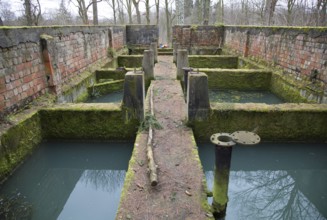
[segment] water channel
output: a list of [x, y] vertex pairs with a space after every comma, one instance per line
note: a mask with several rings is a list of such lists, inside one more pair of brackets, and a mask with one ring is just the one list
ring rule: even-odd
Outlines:
[[58, 219], [62, 220], [75, 219], [84, 220], [95, 219], [99, 220], [104, 219], [114, 219], [117, 211], [121, 192], [130, 157], [132, 152], [133, 143], [119, 142], [71, 141], [51, 141], [41, 143], [41, 145], [0, 189], [1, 207], [10, 206], [13, 217], [8, 219], [21, 219], [46, 220]]

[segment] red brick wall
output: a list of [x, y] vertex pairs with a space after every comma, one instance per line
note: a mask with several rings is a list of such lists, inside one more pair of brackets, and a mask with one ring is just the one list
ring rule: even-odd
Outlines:
[[242, 55], [255, 57], [277, 65], [281, 67], [287, 72], [292, 73], [306, 75], [310, 74], [313, 69], [317, 69], [321, 73], [319, 77], [327, 82], [327, 28], [308, 28], [304, 29], [298, 28], [288, 28], [246, 27], [237, 27], [227, 26], [225, 29], [225, 40], [224, 45]]
[[183, 48], [200, 47], [213, 47], [218, 48], [216, 47], [222, 46], [224, 33], [224, 28], [220, 26], [194, 26], [186, 25], [182, 26], [178, 25], [173, 27], [173, 43], [179, 43]]
[[[107, 50], [111, 42], [112, 46], [116, 49], [122, 48], [126, 42], [125, 37], [126, 30], [123, 26], [119, 27], [91, 27], [65, 27], [59, 28], [55, 27], [43, 28], [0, 28], [0, 107], [1, 113], [6, 113], [14, 111], [49, 90], [58, 95], [62, 93], [65, 86], [69, 86], [72, 79], [91, 65], [97, 63], [104, 63], [107, 59]], [[41, 34], [45, 40], [40, 39]]]

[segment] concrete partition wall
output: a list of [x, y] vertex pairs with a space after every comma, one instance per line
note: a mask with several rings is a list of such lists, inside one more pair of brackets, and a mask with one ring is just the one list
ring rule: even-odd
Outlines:
[[158, 43], [159, 35], [159, 27], [156, 25], [126, 25], [126, 43], [129, 50], [130, 50], [130, 54], [143, 54], [144, 50], [148, 50], [150, 48], [150, 44], [154, 42]]
[[223, 103], [216, 103], [211, 106], [211, 114], [207, 121], [194, 121], [191, 126], [197, 139], [208, 141], [212, 134], [223, 132], [231, 133], [239, 130], [254, 131], [261, 137], [263, 141], [314, 141], [323, 142], [327, 141], [327, 104], [281, 104], [275, 105], [257, 104], [249, 103], [245, 104]]

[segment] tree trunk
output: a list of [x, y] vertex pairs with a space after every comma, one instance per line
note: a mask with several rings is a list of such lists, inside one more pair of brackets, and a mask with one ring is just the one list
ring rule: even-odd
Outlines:
[[124, 24], [125, 23], [124, 16], [123, 5], [121, 4], [123, 4], [122, 0], [118, 0], [117, 2], [117, 6], [118, 12], [119, 22], [120, 24]]
[[93, 6], [93, 23], [94, 25], [98, 25], [98, 13], [97, 4], [97, 0], [93, 0], [93, 4], [92, 2]]
[[273, 24], [274, 23], [273, 21], [273, 17], [275, 10], [276, 5], [278, 0], [266, 0], [265, 11], [265, 15], [266, 19], [265, 20], [265, 24], [269, 26]]
[[132, 0], [135, 8], [136, 9], [137, 19], [137, 23], [140, 24], [141, 24], [141, 16], [139, 8], [139, 4], [140, 0]]
[[159, 8], [160, 4], [160, 0], [155, 0], [156, 10], [156, 25], [159, 25], [159, 12], [160, 14]]
[[0, 16], [0, 26], [4, 26], [4, 24]]
[[112, 0], [112, 6], [114, 18], [114, 22], [115, 26], [117, 24], [116, 9], [116, 5], [115, 7], [116, 0]]
[[170, 16], [169, 7], [168, 0], [165, 0], [165, 8], [166, 20], [167, 36], [167, 44], [169, 45], [171, 41], [171, 37], [170, 22]]
[[25, 14], [27, 25], [28, 26], [32, 26], [33, 24], [32, 16], [31, 7], [31, 1], [29, 0], [25, 0], [24, 4], [25, 6]]
[[145, 0], [146, 12], [146, 20], [148, 26], [150, 23], [150, 9], [149, 0]]
[[210, 0], [202, 0], [203, 2], [203, 25], [207, 25], [209, 24], [209, 20], [210, 6]]

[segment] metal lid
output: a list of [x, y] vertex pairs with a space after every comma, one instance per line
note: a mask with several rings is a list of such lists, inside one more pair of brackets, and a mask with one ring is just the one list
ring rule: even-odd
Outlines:
[[232, 136], [228, 133], [215, 133], [217, 134], [213, 134], [210, 138], [210, 139], [213, 144], [225, 147], [230, 147], [235, 145], [236, 144], [233, 140]]
[[246, 131], [237, 131], [233, 133], [232, 132], [231, 136], [233, 140], [234, 141], [239, 144], [248, 145], [254, 145], [259, 143], [261, 139], [260, 139], [259, 135], [256, 134], [252, 132]]

